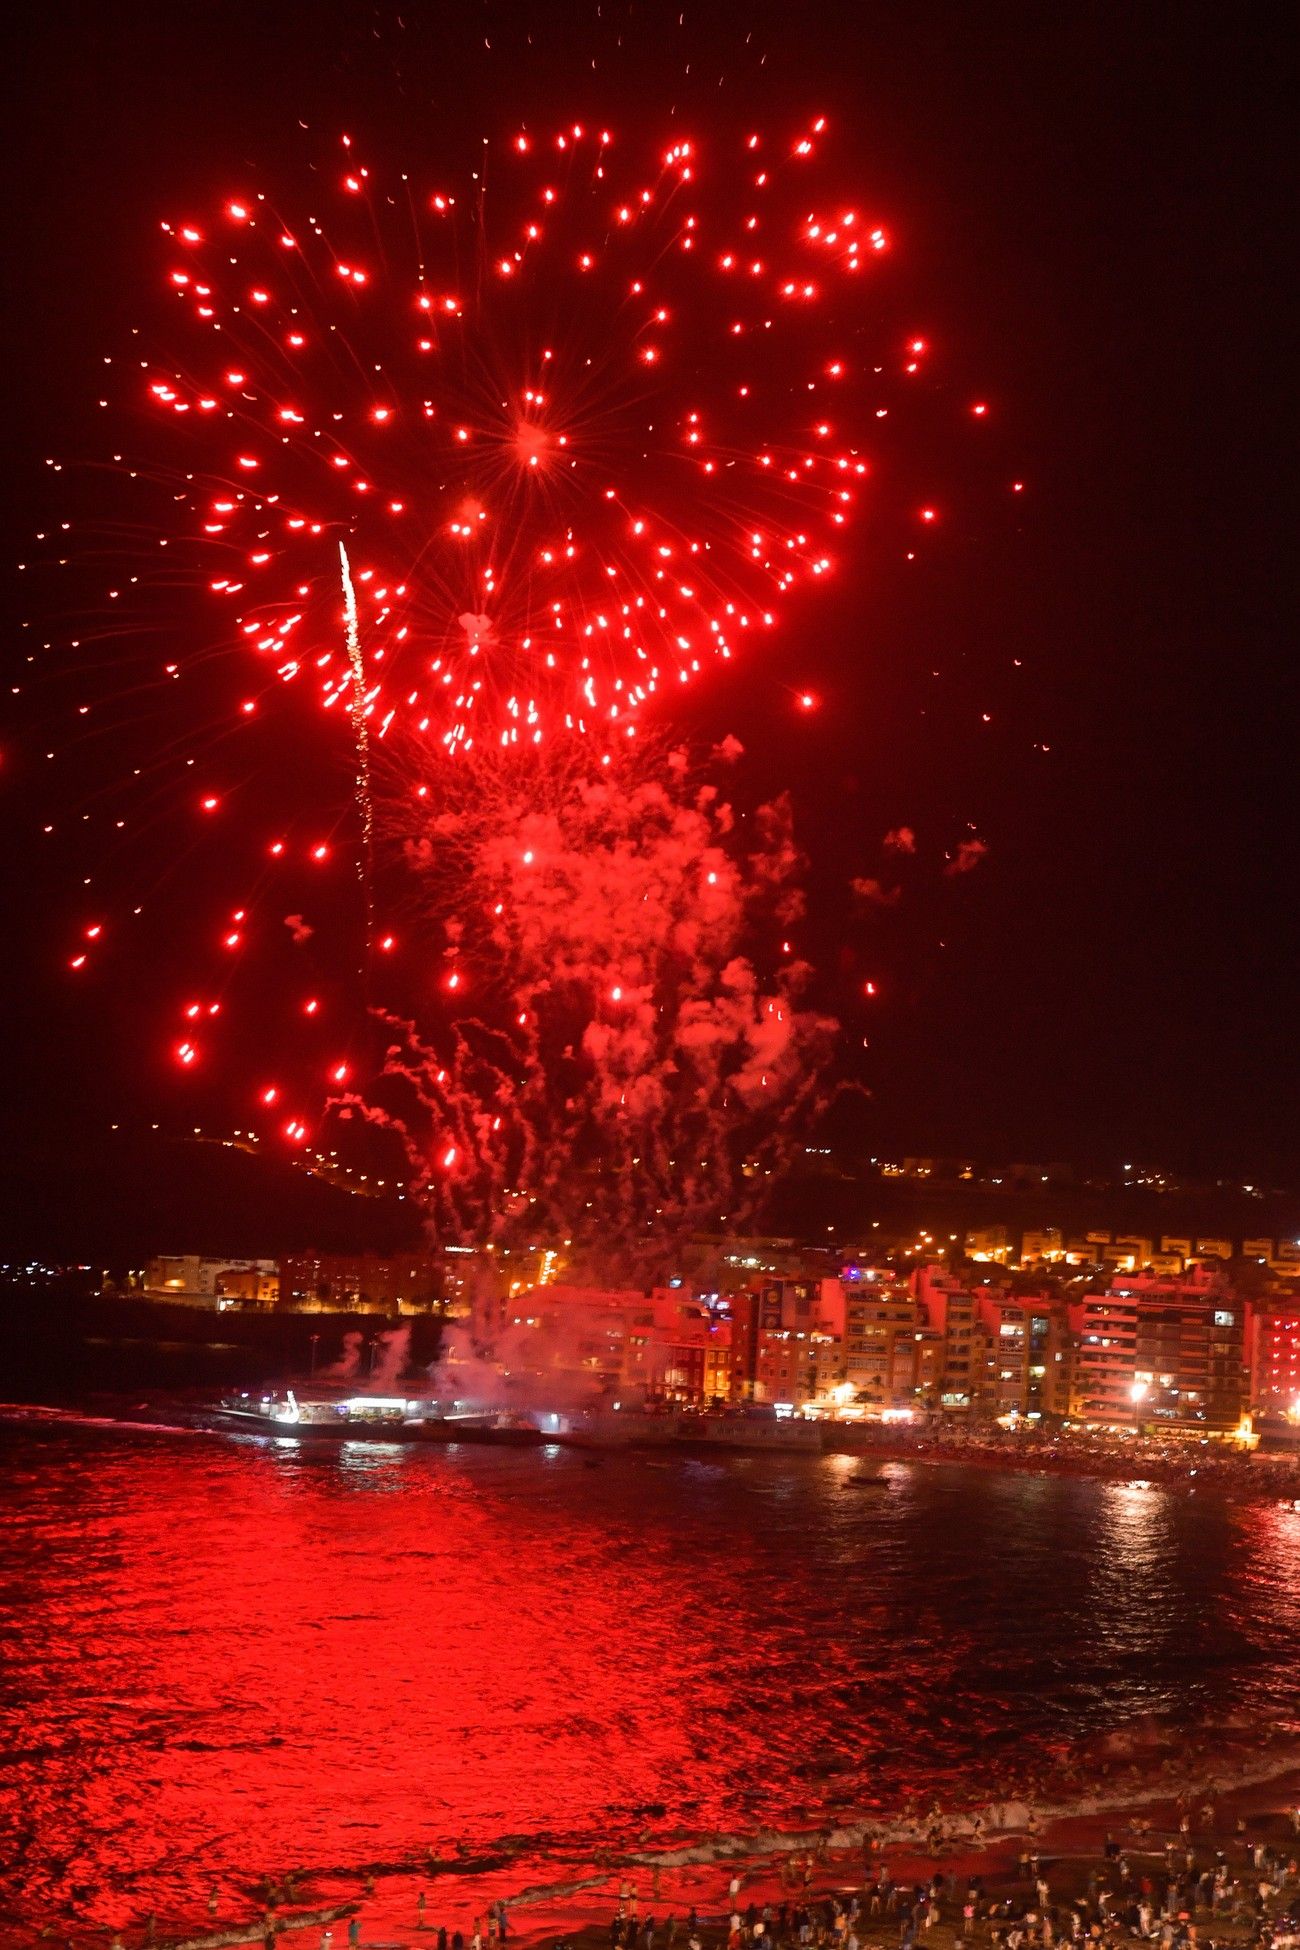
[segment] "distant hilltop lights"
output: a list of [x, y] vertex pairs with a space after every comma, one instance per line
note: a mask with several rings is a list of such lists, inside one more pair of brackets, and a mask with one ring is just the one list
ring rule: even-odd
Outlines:
[[[1290, 1197], [1290, 1187], [1266, 1185], [1262, 1180], [1192, 1177], [1153, 1165], [1139, 1166], [1126, 1162], [1111, 1171], [1082, 1167], [1064, 1161], [991, 1163], [960, 1156], [873, 1155], [858, 1160], [827, 1144], [804, 1144], [797, 1155], [805, 1161], [824, 1160], [841, 1177], [924, 1183], [933, 1190], [1040, 1191], [1043, 1187], [1094, 1192], [1145, 1191], [1200, 1198], [1217, 1194], [1256, 1200]], [[308, 1143], [282, 1156], [283, 1162], [345, 1190], [370, 1198], [382, 1193], [404, 1201], [409, 1189], [400, 1174], [391, 1169], [382, 1174], [348, 1162], [339, 1147], [323, 1148]], [[266, 1149], [265, 1136], [252, 1129], [206, 1130], [196, 1124], [178, 1136], [231, 1149]], [[272, 1086], [262, 1092], [262, 1100], [270, 1106], [279, 1100], [279, 1090]], [[516, 1187], [502, 1193], [506, 1198], [529, 1198], [526, 1188]], [[761, 1168], [750, 1158], [739, 1166], [744, 1176]], [[146, 1127], [155, 1134], [164, 1131], [160, 1121]], [[114, 1121], [108, 1128], [114, 1135], [124, 1128]]]

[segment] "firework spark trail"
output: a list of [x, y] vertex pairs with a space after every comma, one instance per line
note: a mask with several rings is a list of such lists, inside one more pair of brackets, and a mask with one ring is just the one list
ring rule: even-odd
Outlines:
[[358, 872], [364, 892], [366, 911], [365, 945], [368, 956], [373, 940], [374, 924], [373, 867], [373, 806], [370, 781], [369, 725], [366, 711], [365, 678], [356, 597], [346, 545], [341, 539], [338, 543], [344, 604], [346, 646], [351, 675], [350, 711], [357, 754], [356, 795], [361, 827], [362, 845], [358, 857]]
[[454, 900], [474, 919], [449, 925], [444, 986], [476, 1010], [440, 1029], [384, 1012], [385, 1074], [373, 1087], [340, 1094], [335, 1110], [391, 1129], [440, 1236], [468, 1245], [562, 1238], [573, 1252], [597, 1252], [603, 1270], [640, 1271], [682, 1230], [741, 1222], [789, 1151], [818, 1095], [837, 1025], [802, 1002], [811, 971], [792, 952], [764, 973], [754, 953], [775, 927], [789, 928], [800, 914], [799, 858], [784, 803], [763, 807], [746, 826], [711, 781], [692, 772], [681, 752], [646, 749], [611, 769], [573, 752], [461, 777], [424, 830], [413, 831], [408, 801], [380, 808], [409, 834], [408, 857], [417, 876], [432, 875], [434, 912], [445, 919]]

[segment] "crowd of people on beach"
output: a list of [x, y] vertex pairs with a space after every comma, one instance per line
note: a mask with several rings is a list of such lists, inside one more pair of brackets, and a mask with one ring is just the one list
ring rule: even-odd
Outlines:
[[[1067, 1847], [1053, 1822], [1050, 1851], [1033, 1803], [1021, 1803], [1017, 1824], [1005, 1821], [1014, 1803], [990, 1807], [991, 1836], [981, 1812], [961, 1816], [914, 1803], [902, 1829], [887, 1837], [874, 1829], [849, 1847], [829, 1829], [799, 1848], [732, 1868], [724, 1899], [710, 1903], [708, 1914], [663, 1903], [665, 1873], [657, 1865], [621, 1879], [606, 1931], [587, 1919], [570, 1934], [544, 1938], [548, 1950], [606, 1950], [657, 1950], [1131, 1950], [1135, 1942], [1156, 1950], [1300, 1950], [1300, 1805], [1261, 1814], [1243, 1794], [1260, 1753], [1257, 1745], [1245, 1763], [1218, 1767], [1215, 1776], [1232, 1801], [1225, 1809], [1206, 1789], [1171, 1789], [1158, 1814], [1132, 1812], [1121, 1831], [1102, 1834], [1098, 1817], [1074, 1816], [1092, 1823], [1087, 1838]], [[466, 1928], [436, 1919], [431, 1894], [416, 1890], [411, 1921], [419, 1950], [508, 1950], [522, 1925], [529, 1945], [538, 1945], [537, 1929], [528, 1930], [529, 1896], [520, 1891], [515, 1917], [507, 1900], [495, 1899]], [[377, 1891], [374, 1873], [364, 1876], [365, 1904], [346, 1903], [317, 1914], [318, 1950], [360, 1950], [375, 1939], [364, 1928], [364, 1912]], [[265, 1885], [262, 1942], [270, 1950], [310, 1920], [285, 1911], [300, 1901], [293, 1877]], [[1150, 1777], [1155, 1755], [1132, 1770]], [[215, 1918], [218, 1892], [214, 1887], [207, 1908]], [[1184, 1758], [1201, 1743], [1185, 1741]], [[145, 1944], [156, 1941], [151, 1918]]]
[[[779, 1869], [779, 1896], [743, 1902], [741, 1874], [732, 1875], [725, 1913], [705, 1918], [694, 1908], [660, 1914], [660, 1873], [652, 1877], [649, 1908], [642, 1908], [639, 1884], [624, 1878], [607, 1929], [608, 1950], [1080, 1950], [1127, 1950], [1135, 1941], [1159, 1950], [1300, 1950], [1300, 1806], [1283, 1820], [1239, 1817], [1231, 1833], [1220, 1833], [1214, 1801], [1178, 1805], [1176, 1830], [1158, 1834], [1148, 1819], [1136, 1816], [1121, 1839], [1108, 1833], [1100, 1858], [1047, 1856], [1034, 1838], [1032, 1821], [1017, 1863], [996, 1871], [984, 1855], [979, 1834], [949, 1837], [937, 1810], [925, 1833], [928, 1853], [972, 1853], [983, 1866], [970, 1872], [935, 1865], [923, 1874], [895, 1872], [875, 1845], [867, 1845], [857, 1885], [823, 1894], [813, 1892], [827, 1859], [824, 1848], [789, 1855]], [[423, 1891], [417, 1897], [415, 1924], [434, 1950], [504, 1950], [513, 1932], [506, 1902], [493, 1903], [467, 1933], [431, 1924]], [[576, 1934], [554, 1938], [553, 1950], [578, 1950]], [[363, 1942], [356, 1917], [348, 1923], [348, 1946]], [[333, 1950], [332, 1931], [324, 1929], [319, 1950]]]
[[[693, 1908], [683, 1919], [639, 1917], [636, 1890], [625, 1885], [609, 1927], [609, 1950], [704, 1950], [706, 1937], [730, 1950], [873, 1950], [895, 1942], [900, 1950], [921, 1950], [926, 1943], [967, 1950], [1115, 1950], [1136, 1940], [1163, 1950], [1221, 1950], [1224, 1944], [1281, 1950], [1300, 1944], [1300, 1808], [1292, 1809], [1281, 1841], [1239, 1817], [1233, 1835], [1218, 1838], [1213, 1801], [1197, 1808], [1178, 1807], [1178, 1832], [1159, 1839], [1147, 1819], [1136, 1817], [1124, 1842], [1108, 1834], [1100, 1862], [1047, 1859], [1031, 1838], [1021, 1850], [1015, 1881], [936, 1868], [921, 1878], [897, 1875], [869, 1849], [860, 1886], [814, 1897], [814, 1852], [789, 1859], [780, 1881], [798, 1894], [741, 1907], [739, 1876], [731, 1879], [728, 1916], [706, 1932]], [[927, 1840], [941, 1848], [942, 1822], [934, 1822]], [[570, 1941], [560, 1938], [554, 1950], [574, 1950]]]

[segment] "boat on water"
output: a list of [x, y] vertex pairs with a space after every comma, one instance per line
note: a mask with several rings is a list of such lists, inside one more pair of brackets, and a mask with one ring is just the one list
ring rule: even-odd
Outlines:
[[309, 1440], [413, 1442], [471, 1441], [526, 1445], [552, 1444], [588, 1450], [650, 1449], [819, 1454], [823, 1438], [817, 1424], [760, 1407], [715, 1411], [675, 1410], [667, 1407], [595, 1406], [573, 1413], [538, 1411], [525, 1413], [489, 1408], [467, 1401], [356, 1392], [329, 1385], [229, 1396], [208, 1412], [210, 1425]]
[[202, 1404], [172, 1402], [151, 1406], [147, 1422], [138, 1410], [89, 1416], [83, 1411], [40, 1406], [0, 1405], [0, 1422], [14, 1421], [30, 1428], [64, 1430], [76, 1426], [154, 1433], [241, 1434], [322, 1445], [361, 1442], [390, 1444], [473, 1443], [528, 1447], [551, 1445], [591, 1452], [651, 1451], [681, 1454], [732, 1452], [819, 1456], [825, 1448], [821, 1425], [758, 1405], [708, 1410], [616, 1404], [594, 1405], [575, 1412], [513, 1410], [439, 1397], [358, 1391], [348, 1384], [306, 1382], [282, 1387], [242, 1391]]
[[357, 1392], [344, 1387], [312, 1385], [275, 1392], [244, 1391], [224, 1398], [202, 1413], [209, 1426], [306, 1440], [412, 1442], [486, 1441], [504, 1444], [536, 1445], [548, 1439], [533, 1420], [469, 1403], [428, 1397]]

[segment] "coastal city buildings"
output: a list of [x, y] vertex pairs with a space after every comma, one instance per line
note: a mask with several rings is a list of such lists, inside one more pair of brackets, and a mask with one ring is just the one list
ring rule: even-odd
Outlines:
[[912, 1295], [889, 1274], [872, 1269], [853, 1269], [854, 1276], [845, 1281], [844, 1379], [859, 1400], [881, 1411], [909, 1410], [915, 1403], [919, 1376], [917, 1311]]
[[781, 1279], [729, 1297], [732, 1322], [732, 1395], [735, 1400], [771, 1404], [792, 1408], [829, 1402], [844, 1381], [845, 1296], [840, 1279], [805, 1281]]
[[1300, 1289], [1293, 1296], [1245, 1305], [1245, 1354], [1249, 1378], [1248, 1394], [1251, 1405], [1262, 1413], [1300, 1420]]
[[985, 1400], [997, 1418], [1023, 1416], [1033, 1419], [1064, 1414], [1067, 1404], [1070, 1347], [1064, 1305], [1056, 1295], [1027, 1296], [992, 1290], [981, 1296], [980, 1307], [990, 1335], [989, 1372]]
[[1072, 1421], [1123, 1429], [1156, 1426], [1203, 1433], [1236, 1429], [1249, 1406], [1300, 1412], [1300, 1296], [1280, 1294], [1246, 1304], [1220, 1270], [1173, 1278], [1123, 1275], [1076, 1293], [1017, 1291], [988, 1277], [968, 1279], [936, 1262], [912, 1269], [846, 1267], [837, 1278], [767, 1280], [706, 1301], [683, 1286], [642, 1291], [556, 1286], [515, 1296], [505, 1311], [487, 1301], [476, 1314], [476, 1345], [492, 1354], [506, 1373], [519, 1369], [598, 1384], [607, 1395], [702, 1407], [728, 1404], [854, 1419], [924, 1418], [961, 1424]]
[[479, 1283], [466, 1317], [469, 1349], [456, 1349], [452, 1359], [478, 1360], [480, 1350], [489, 1352], [505, 1378], [518, 1370], [549, 1378], [559, 1401], [599, 1390], [612, 1398], [624, 1394], [697, 1407], [730, 1399], [732, 1320], [711, 1308], [682, 1283], [651, 1289], [582, 1287], [558, 1281], [503, 1296], [486, 1280]]
[[235, 1308], [283, 1309], [298, 1312], [336, 1311], [388, 1314], [444, 1311], [447, 1293], [457, 1284], [453, 1265], [444, 1255], [413, 1253], [397, 1255], [311, 1253], [287, 1256], [281, 1260], [165, 1254], [150, 1260], [140, 1276], [138, 1289], [147, 1299], [223, 1311]]
[[588, 1394], [697, 1407], [729, 1405], [855, 1419], [913, 1418], [958, 1424], [1075, 1422], [1113, 1429], [1236, 1430], [1244, 1415], [1300, 1427], [1300, 1248], [1256, 1235], [1243, 1243], [1196, 1232], [1153, 1237], [1095, 1229], [1076, 1241], [1049, 1227], [1015, 1238], [997, 1225], [937, 1244], [930, 1233], [876, 1240], [860, 1249], [802, 1248], [794, 1240], [683, 1241], [680, 1263], [694, 1272], [649, 1289], [582, 1285], [554, 1249], [478, 1253], [454, 1247], [396, 1256], [299, 1254], [277, 1261], [173, 1256], [153, 1260], [138, 1283], [146, 1298], [190, 1307], [393, 1316], [429, 1313], [460, 1324], [449, 1359], [493, 1363], [500, 1374], [546, 1375], [560, 1400]]
[[438, 1310], [443, 1299], [445, 1270], [441, 1256], [415, 1253], [386, 1258], [371, 1254], [344, 1255], [304, 1254], [290, 1256], [281, 1261], [278, 1301], [299, 1311], [336, 1310], [408, 1313]]
[[1203, 1420], [1214, 1427], [1234, 1421], [1245, 1404], [1245, 1304], [1220, 1273], [1201, 1268], [1174, 1279], [1150, 1275], [1116, 1279], [1101, 1293], [1089, 1293], [1068, 1308], [1075, 1353], [1069, 1411], [1081, 1419], [1139, 1423], [1153, 1419], [1173, 1422]]
[[279, 1297], [279, 1265], [275, 1260], [210, 1258], [197, 1255], [158, 1256], [149, 1262], [142, 1279], [142, 1290], [147, 1298], [176, 1304], [221, 1307], [224, 1302], [274, 1306]]

